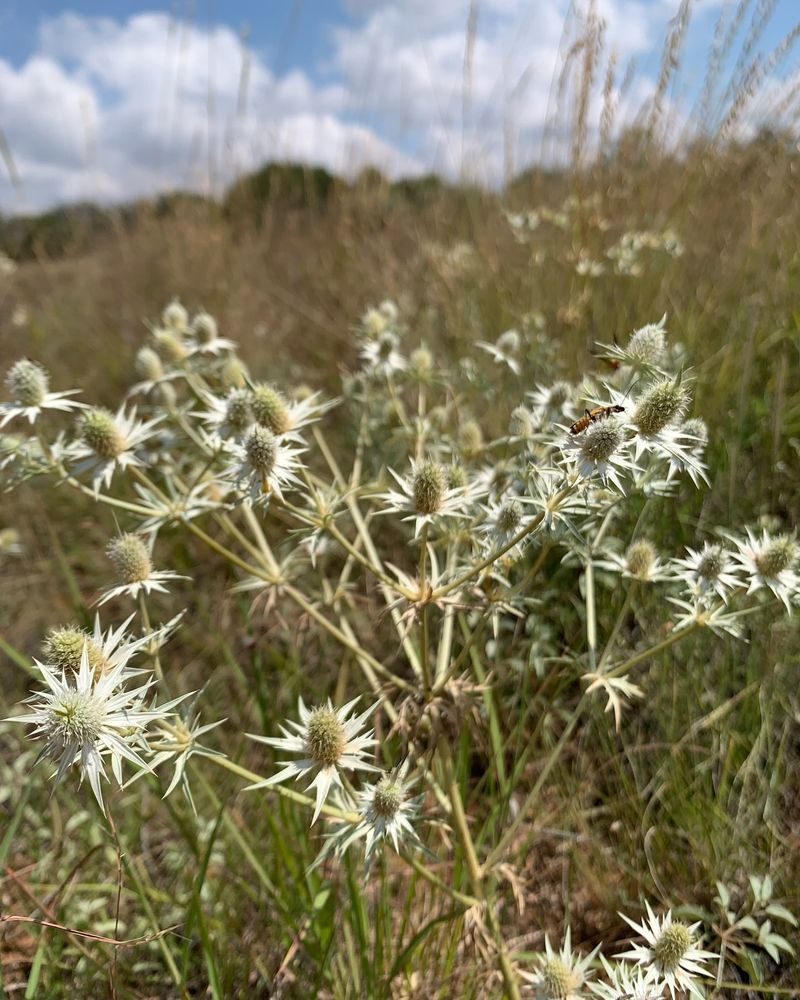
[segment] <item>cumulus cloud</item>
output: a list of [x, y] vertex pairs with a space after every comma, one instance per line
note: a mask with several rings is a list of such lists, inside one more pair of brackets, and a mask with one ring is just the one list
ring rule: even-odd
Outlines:
[[[0, 209], [14, 211], [35, 209], [70, 199], [118, 200], [178, 187], [218, 192], [238, 174], [271, 159], [298, 159], [350, 175], [371, 163], [393, 176], [436, 170], [456, 176], [467, 163], [470, 173], [491, 184], [534, 154], [552, 104], [552, 84], [565, 43], [563, 28], [569, 0], [416, 0], [345, 0], [349, 23], [331, 27], [325, 61], [311, 73], [295, 68], [276, 73], [264, 56], [248, 50], [233, 30], [220, 24], [206, 29], [146, 11], [123, 20], [63, 14], [41, 23], [36, 52], [18, 68], [0, 59], [0, 128], [14, 159], [24, 200], [0, 169]], [[677, 0], [598, 0], [598, 10], [607, 23], [607, 43], [622, 61], [652, 50]], [[633, 95], [639, 101], [651, 84], [645, 81]]]

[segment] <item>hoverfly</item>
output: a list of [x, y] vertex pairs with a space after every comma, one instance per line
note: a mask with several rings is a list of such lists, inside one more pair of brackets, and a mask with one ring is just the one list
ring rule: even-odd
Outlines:
[[573, 423], [569, 429], [570, 434], [575, 435], [579, 434], [586, 430], [592, 423], [616, 413], [624, 412], [624, 407], [620, 405], [616, 404], [607, 406], [599, 406], [590, 410], [586, 409], [583, 416]]

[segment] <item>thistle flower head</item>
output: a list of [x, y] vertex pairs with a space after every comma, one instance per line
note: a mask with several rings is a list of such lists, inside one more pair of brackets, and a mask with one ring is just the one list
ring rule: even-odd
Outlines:
[[707, 545], [700, 555], [697, 564], [696, 570], [697, 574], [701, 579], [710, 583], [718, 579], [725, 568], [726, 562], [724, 551], [721, 545]]
[[637, 361], [654, 366], [661, 362], [666, 352], [666, 341], [663, 321], [658, 324], [649, 324], [634, 332], [631, 336], [626, 349], [628, 356]]
[[90, 668], [95, 675], [102, 672], [107, 661], [101, 644], [96, 641], [89, 632], [76, 626], [67, 626], [51, 629], [47, 634], [43, 642], [43, 651], [47, 662], [62, 672], [71, 671], [76, 674], [80, 667], [81, 659], [85, 646]]
[[291, 428], [291, 420], [288, 405], [285, 397], [278, 389], [273, 386], [264, 383], [254, 386], [251, 395], [251, 407], [256, 422], [263, 427], [269, 429], [273, 434], [280, 435], [287, 433]]
[[233, 431], [241, 433], [253, 423], [253, 414], [251, 404], [251, 394], [249, 389], [235, 389], [230, 392], [225, 401], [225, 422]]
[[425, 460], [416, 467], [412, 481], [413, 506], [417, 513], [425, 515], [431, 515], [440, 511], [447, 491], [447, 480], [444, 467], [438, 463], [430, 460]]
[[306, 744], [308, 753], [312, 760], [323, 766], [333, 766], [339, 761], [343, 754], [347, 743], [345, 728], [336, 711], [331, 706], [313, 709], [306, 723]]
[[718, 958], [716, 954], [697, 948], [697, 932], [700, 923], [690, 925], [674, 920], [669, 910], [662, 919], [656, 916], [650, 906], [646, 903], [647, 919], [639, 925], [623, 914], [623, 918], [633, 929], [645, 939], [646, 945], [637, 944], [616, 957], [634, 960], [637, 964], [651, 970], [658, 980], [668, 987], [674, 999], [676, 989], [703, 997], [697, 980], [701, 977], [708, 977], [713, 974], [704, 966], [705, 961]]
[[766, 578], [776, 579], [785, 571], [793, 568], [798, 556], [798, 546], [796, 538], [788, 534], [780, 534], [770, 539], [755, 555], [755, 563], [762, 576]]
[[800, 597], [800, 582], [795, 568], [800, 552], [795, 534], [787, 533], [772, 535], [764, 528], [759, 539], [749, 527], [746, 540], [734, 539], [738, 550], [733, 557], [738, 564], [749, 576], [748, 594], [766, 587], [782, 601], [788, 612], [791, 612], [793, 603]]
[[652, 383], [638, 402], [632, 418], [633, 423], [641, 434], [648, 436], [655, 436], [681, 418], [689, 400], [688, 393], [684, 385], [678, 380], [663, 378]]
[[580, 448], [586, 458], [592, 462], [597, 463], [608, 461], [624, 441], [625, 437], [624, 424], [614, 416], [609, 416], [589, 424], [588, 428], [580, 435]]
[[49, 377], [47, 371], [36, 362], [23, 358], [14, 363], [7, 373], [5, 382], [15, 402], [19, 405], [25, 407], [37, 407], [41, 405], [47, 395], [49, 386]]
[[707, 424], [702, 418], [694, 417], [684, 422], [681, 429], [686, 436], [696, 439], [699, 446], [704, 446], [708, 443], [709, 437]]
[[652, 569], [658, 558], [655, 548], [649, 541], [643, 539], [633, 542], [626, 551], [626, 563], [631, 576], [641, 579], [648, 579]]
[[266, 427], [256, 424], [251, 427], [244, 440], [244, 447], [246, 459], [254, 471], [263, 476], [271, 475], [275, 467], [279, 447], [278, 440], [271, 430]]
[[533, 416], [530, 410], [524, 405], [518, 405], [511, 412], [509, 424], [509, 432], [512, 437], [527, 438], [532, 435], [534, 428]]
[[223, 364], [219, 374], [223, 387], [243, 389], [247, 383], [248, 372], [245, 364], [237, 356], [232, 356]]
[[351, 715], [358, 698], [337, 709], [330, 703], [309, 710], [301, 700], [299, 704], [300, 723], [290, 721], [286, 727], [281, 727], [282, 737], [266, 737], [250, 734], [252, 738], [271, 746], [301, 755], [300, 761], [282, 762], [285, 766], [274, 776], [248, 787], [255, 789], [279, 783], [291, 777], [314, 777], [308, 788], [316, 788], [316, 800], [312, 823], [315, 822], [332, 787], [341, 787], [341, 770], [375, 770], [375, 766], [364, 759], [367, 749], [374, 744], [373, 730], [362, 732], [367, 719], [374, 711], [374, 705], [358, 716]]
[[463, 423], [459, 429], [459, 435], [458, 437], [460, 449], [465, 458], [473, 458], [479, 455], [484, 445], [484, 440], [481, 428], [477, 421], [473, 420], [468, 420]]
[[218, 328], [217, 323], [213, 316], [203, 310], [195, 315], [191, 327], [192, 332], [197, 340], [199, 344], [208, 344], [217, 339], [218, 333]]
[[540, 969], [542, 995], [553, 1000], [565, 1000], [569, 997], [582, 985], [583, 975], [565, 963], [558, 955], [544, 961]]
[[155, 350], [165, 362], [178, 364], [188, 356], [188, 349], [186, 345], [173, 329], [159, 329], [152, 330], [152, 340]]
[[121, 582], [125, 585], [140, 583], [148, 578], [154, 572], [148, 548], [140, 537], [131, 533], [123, 533], [111, 541], [107, 547], [107, 554], [113, 565]]
[[189, 318], [187, 310], [176, 297], [166, 307], [162, 314], [162, 322], [166, 328], [181, 334], [187, 331]]
[[103, 407], [93, 407], [82, 413], [78, 421], [78, 433], [85, 444], [98, 456], [105, 459], [112, 459], [117, 457], [128, 448], [127, 439], [114, 414], [109, 410]]
[[414, 349], [409, 356], [409, 368], [414, 375], [419, 378], [424, 378], [430, 375], [433, 369], [434, 360], [431, 351], [424, 345]]
[[497, 511], [496, 518], [496, 524], [499, 531], [506, 535], [511, 536], [519, 529], [522, 519], [522, 504], [517, 500], [513, 498], [504, 502]]
[[148, 346], [144, 346], [137, 352], [134, 365], [136, 374], [141, 380], [149, 382], [155, 382], [164, 376], [164, 368], [159, 354], [152, 348]]
[[467, 480], [466, 471], [463, 466], [457, 463], [449, 464], [445, 469], [445, 476], [446, 484], [448, 489], [462, 489], [466, 486]]

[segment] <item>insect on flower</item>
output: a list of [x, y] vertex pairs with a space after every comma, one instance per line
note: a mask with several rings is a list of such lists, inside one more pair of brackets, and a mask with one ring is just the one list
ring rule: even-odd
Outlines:
[[[625, 412], [625, 407], [618, 402], [607, 405], [603, 405], [597, 406], [591, 409], [585, 409], [583, 415], [569, 427], [570, 434], [577, 435], [586, 430], [591, 424], [615, 414]], [[623, 398], [626, 398], [639, 380], [636, 378], [628, 388]]]
[[586, 409], [583, 416], [573, 423], [569, 429], [570, 434], [577, 435], [586, 430], [592, 423], [616, 413], [624, 412], [624, 407], [620, 405], [611, 405], [609, 406], [599, 406], [590, 410]]

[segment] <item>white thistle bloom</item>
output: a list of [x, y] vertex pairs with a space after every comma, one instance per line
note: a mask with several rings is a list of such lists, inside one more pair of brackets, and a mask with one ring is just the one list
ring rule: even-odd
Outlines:
[[364, 342], [359, 351], [364, 367], [370, 374], [378, 376], [389, 376], [396, 372], [403, 371], [407, 366], [407, 360], [398, 350], [400, 341], [398, 336], [392, 329], [386, 329], [375, 338]]
[[715, 607], [710, 607], [704, 602], [696, 598], [692, 601], [687, 601], [674, 597], [668, 597], [667, 600], [683, 612], [675, 621], [675, 628], [679, 629], [692, 625], [710, 629], [716, 635], [721, 636], [726, 633], [736, 638], [741, 638], [743, 629], [739, 621], [742, 612], [726, 612], [726, 605], [723, 603]]
[[111, 541], [107, 548], [107, 554], [114, 566], [122, 583], [104, 591], [97, 603], [101, 606], [110, 600], [123, 594], [136, 598], [141, 591], [148, 595], [151, 591], [167, 593], [167, 589], [164, 585], [165, 581], [189, 578], [171, 571], [155, 571], [151, 560], [152, 538], [150, 547], [137, 535], [130, 533], [123, 533]]
[[496, 363], [506, 365], [514, 374], [519, 375], [522, 370], [518, 358], [521, 345], [521, 337], [519, 331], [511, 329], [501, 334], [495, 343], [477, 340], [476, 345], [492, 356]]
[[440, 517], [465, 517], [466, 493], [463, 487], [449, 488], [447, 484], [447, 470], [440, 463], [427, 459], [420, 461], [411, 458], [411, 477], [401, 477], [392, 469], [388, 470], [400, 487], [400, 491], [392, 490], [377, 496], [386, 503], [385, 511], [405, 513], [410, 515], [403, 520], [414, 520], [416, 537], [423, 525], [430, 524]]
[[239, 443], [229, 443], [228, 449], [237, 459], [224, 475], [233, 479], [239, 489], [246, 489], [250, 499], [255, 504], [267, 504], [273, 493], [283, 500], [283, 490], [291, 485], [302, 486], [301, 481], [296, 474], [303, 467], [298, 457], [302, 450], [291, 447], [283, 437], [278, 437], [266, 427], [254, 423]]
[[666, 321], [667, 317], [666, 312], [657, 323], [648, 324], [632, 333], [624, 348], [616, 344], [612, 346], [600, 344], [600, 356], [627, 365], [648, 369], [660, 370], [659, 367], [665, 359], [667, 349], [666, 334]]
[[621, 474], [625, 472], [632, 473], [638, 470], [630, 454], [630, 440], [627, 435], [625, 423], [614, 414], [592, 421], [587, 428], [578, 434], [568, 434], [561, 447], [566, 461], [572, 466], [581, 478], [588, 479], [598, 476], [606, 487], [610, 483], [621, 493], [625, 492]]
[[701, 551], [687, 547], [687, 556], [680, 559], [673, 559], [671, 565], [673, 578], [685, 582], [691, 595], [701, 601], [709, 601], [715, 596], [727, 604], [731, 592], [741, 585], [741, 581], [736, 575], [731, 553], [718, 544], [711, 544], [706, 542]]
[[376, 851], [384, 840], [389, 839], [395, 851], [399, 851], [401, 841], [408, 841], [413, 847], [423, 847], [411, 823], [417, 819], [422, 796], [411, 797], [408, 792], [416, 780], [408, 780], [409, 761], [407, 759], [396, 768], [383, 774], [377, 782], [358, 792], [358, 808], [361, 818], [355, 825], [345, 827], [334, 834], [330, 845], [337, 856], [341, 856], [353, 843], [361, 839], [365, 840], [365, 863], [369, 866]]
[[547, 936], [545, 936], [545, 952], [538, 960], [538, 968], [532, 973], [521, 971], [520, 976], [535, 987], [536, 994], [544, 1000], [581, 1000], [583, 988], [592, 974], [588, 968], [598, 951], [599, 946], [586, 956], [573, 955], [571, 947], [571, 929], [567, 927], [562, 948], [559, 953], [553, 949]]
[[[97, 678], [119, 668], [127, 678], [143, 671], [127, 666], [131, 658], [141, 651], [153, 653], [164, 644], [179, 622], [181, 614], [160, 628], [132, 640], [128, 635], [128, 628], [135, 617], [134, 612], [116, 629], [111, 625], [104, 633], [98, 613], [95, 617], [94, 628], [91, 633], [76, 626], [67, 626], [50, 630], [44, 639], [43, 650], [47, 666], [59, 673], [66, 671], [78, 672], [85, 647], [90, 667]], [[34, 660], [36, 666], [41, 667], [38, 661]]]
[[149, 752], [146, 737], [147, 726], [167, 716], [177, 701], [155, 708], [144, 708], [144, 699], [152, 684], [152, 680], [131, 690], [120, 687], [126, 680], [125, 664], [121, 662], [97, 677], [89, 662], [88, 645], [84, 645], [78, 673], [57, 672], [43, 664], [37, 664], [46, 688], [30, 698], [33, 709], [31, 713], [9, 720], [34, 725], [33, 737], [43, 737], [45, 744], [37, 760], [48, 757], [58, 761], [54, 783], [60, 783], [73, 763], [81, 770], [81, 779], [87, 778], [100, 808], [104, 811], [101, 778], [107, 778], [102, 757], [110, 757], [112, 772], [118, 784], [122, 786], [122, 761], [127, 760], [139, 769], [150, 769], [140, 752]]
[[190, 354], [208, 354], [215, 355], [236, 349], [236, 343], [231, 340], [219, 336], [216, 320], [208, 313], [201, 311], [195, 315], [189, 331], [192, 341], [190, 348]]
[[486, 518], [479, 529], [484, 539], [493, 548], [502, 547], [523, 530], [531, 519], [525, 510], [525, 506], [533, 502], [530, 497], [508, 494], [490, 506], [481, 505]]
[[670, 575], [662, 563], [652, 543], [645, 539], [639, 539], [630, 544], [624, 554], [609, 553], [605, 559], [597, 560], [596, 565], [600, 568], [620, 573], [623, 577], [641, 582], [651, 583], [670, 579]]
[[165, 308], [162, 313], [162, 324], [168, 329], [177, 333], [184, 334], [188, 331], [188, 323], [189, 317], [188, 312], [178, 298], [173, 298]]
[[222, 439], [243, 434], [254, 422], [252, 407], [252, 392], [247, 388], [232, 388], [225, 397], [220, 397], [209, 391], [203, 389], [200, 394], [206, 406], [205, 410], [193, 412], [191, 415], [200, 419], [209, 429], [209, 433], [219, 435]]
[[635, 960], [637, 964], [654, 970], [661, 982], [668, 987], [674, 1000], [676, 990], [687, 991], [702, 998], [703, 993], [697, 981], [699, 977], [711, 977], [712, 973], [704, 964], [707, 960], [718, 959], [718, 954], [697, 948], [697, 933], [700, 922], [690, 925], [674, 920], [670, 910], [661, 918], [655, 915], [650, 905], [646, 903], [647, 919], [640, 924], [621, 914], [626, 923], [645, 939], [646, 944], [633, 945], [628, 951], [621, 953], [615, 957]]
[[658, 982], [658, 974], [652, 967], [632, 966], [626, 963], [613, 965], [601, 954], [600, 959], [609, 980], [609, 983], [595, 982], [589, 983], [589, 990], [602, 1000], [661, 1000], [663, 993], [663, 982]]
[[84, 408], [86, 404], [68, 398], [81, 390], [71, 390], [55, 393], [49, 391], [49, 376], [46, 370], [36, 362], [26, 359], [21, 359], [10, 368], [6, 376], [5, 383], [13, 398], [13, 402], [0, 404], [0, 429], [16, 417], [23, 416], [33, 425], [43, 409], [66, 411]]
[[279, 389], [266, 383], [255, 383], [250, 386], [249, 401], [255, 423], [266, 428], [276, 435], [290, 437], [294, 440], [302, 440], [297, 432], [304, 427], [320, 419], [323, 414], [338, 403], [338, 399], [322, 400], [319, 392], [313, 393], [301, 400], [289, 401]]
[[745, 540], [731, 536], [739, 551], [732, 556], [749, 577], [748, 595], [766, 587], [785, 605], [787, 612], [791, 613], [793, 602], [798, 601], [798, 587], [800, 580], [795, 570], [800, 552], [796, 538], [789, 534], [770, 535], [769, 531], [763, 529], [759, 539], [748, 526]]
[[373, 730], [362, 732], [368, 719], [376, 709], [375, 704], [359, 715], [350, 715], [359, 698], [354, 699], [336, 710], [329, 699], [326, 705], [308, 709], [300, 697], [298, 704], [300, 722], [287, 721], [288, 728], [280, 727], [283, 737], [266, 737], [247, 733], [251, 738], [279, 749], [302, 755], [300, 761], [282, 761], [282, 770], [269, 778], [247, 787], [253, 789], [268, 787], [291, 778], [299, 779], [314, 775], [307, 789], [317, 789], [312, 825], [316, 821], [330, 791], [333, 786], [342, 787], [340, 771], [349, 770], [375, 771], [375, 766], [363, 758], [375, 741]]
[[88, 470], [93, 473], [92, 483], [96, 494], [103, 483], [108, 490], [116, 469], [126, 470], [131, 467], [141, 467], [146, 463], [136, 455], [136, 449], [141, 447], [151, 435], [153, 428], [161, 421], [160, 417], [145, 422], [137, 421], [135, 407], [127, 414], [123, 405], [115, 414], [103, 407], [94, 407], [86, 410], [79, 419], [77, 428], [81, 441], [73, 446], [71, 453], [72, 459], [81, 460], [74, 470], [78, 475]]

